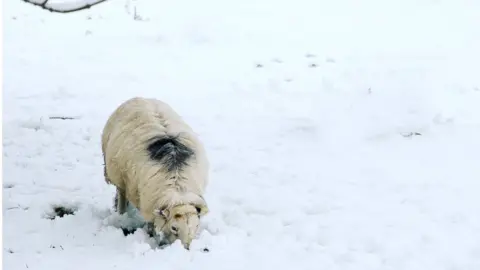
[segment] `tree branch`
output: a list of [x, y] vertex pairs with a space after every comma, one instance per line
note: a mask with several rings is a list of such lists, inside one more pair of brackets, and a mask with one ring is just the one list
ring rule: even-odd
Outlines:
[[23, 1], [30, 4], [40, 7], [51, 12], [62, 13], [69, 13], [78, 11], [91, 8], [92, 7], [101, 3], [108, 1], [109, 0], [82, 0], [72, 3], [57, 3], [52, 5], [48, 5], [48, 0], [21, 0]]
[[79, 118], [76, 117], [60, 116], [50, 116], [49, 119], [53, 119], [68, 120], [74, 120]]

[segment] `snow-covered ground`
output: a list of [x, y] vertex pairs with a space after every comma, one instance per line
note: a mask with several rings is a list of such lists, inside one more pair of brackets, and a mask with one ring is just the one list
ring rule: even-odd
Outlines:
[[[3, 127], [3, 265], [6, 270], [145, 269], [195, 269], [404, 270], [479, 270], [480, 266], [480, 4], [479, 0], [417, 0], [395, 1], [373, 0], [243, 0], [161, 1], [157, 0], [117, 1], [112, 0], [85, 11], [69, 14], [55, 14], [16, 0], [4, 0], [3, 5], [4, 44]], [[167, 101], [193, 126], [205, 143], [212, 166], [207, 198], [211, 212], [203, 221], [202, 232], [189, 252], [177, 244], [161, 250], [150, 247], [151, 242], [142, 230], [124, 237], [120, 225], [135, 219], [120, 218], [112, 211], [113, 187], [104, 183], [100, 139], [101, 131], [109, 114], [122, 102], [133, 96], [155, 97]], [[47, 218], [56, 204], [78, 209], [76, 213], [52, 220]], [[49, 119], [53, 116], [75, 117], [71, 120]]]

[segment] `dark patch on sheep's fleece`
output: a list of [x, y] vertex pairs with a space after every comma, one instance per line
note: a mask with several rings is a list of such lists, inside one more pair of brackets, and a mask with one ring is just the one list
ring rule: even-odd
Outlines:
[[189, 159], [196, 155], [194, 151], [182, 142], [180, 136], [157, 136], [150, 139], [147, 143], [147, 150], [150, 155], [150, 158], [159, 162], [164, 166], [168, 172], [172, 172], [177, 170], [181, 171], [184, 167], [188, 166]]

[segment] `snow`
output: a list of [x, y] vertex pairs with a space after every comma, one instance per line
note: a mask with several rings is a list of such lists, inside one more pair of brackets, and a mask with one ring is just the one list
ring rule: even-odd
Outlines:
[[[5, 269], [196, 269], [223, 269], [426, 270], [480, 269], [480, 173], [478, 165], [480, 158], [480, 50], [480, 2], [472, 0], [340, 1], [296, 0], [108, 1], [85, 11], [58, 15], [20, 1], [4, 1], [3, 168], [3, 256]], [[114, 188], [104, 182], [100, 139], [101, 131], [110, 113], [122, 102], [134, 96], [156, 97], [170, 103], [198, 133], [206, 145], [212, 168], [206, 199], [211, 210], [202, 222], [202, 231], [189, 252], [178, 243], [164, 249], [154, 248], [152, 241], [141, 229], [124, 237], [121, 227], [142, 226], [134, 211], [121, 218], [112, 211]], [[74, 215], [47, 219], [56, 205], [77, 209]], [[66, 120], [48, 118], [53, 116], [74, 117]]]

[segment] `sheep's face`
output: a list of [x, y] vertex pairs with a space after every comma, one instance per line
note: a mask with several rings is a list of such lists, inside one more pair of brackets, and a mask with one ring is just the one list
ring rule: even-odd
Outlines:
[[206, 207], [199, 207], [189, 204], [184, 205], [179, 205], [169, 209], [159, 210], [155, 211], [158, 213], [165, 219], [164, 223], [160, 228], [156, 226], [156, 230], [162, 231], [168, 242], [172, 243], [178, 239], [179, 239], [184, 247], [188, 250], [192, 241], [195, 237], [197, 233], [200, 221], [201, 216], [207, 212]]

